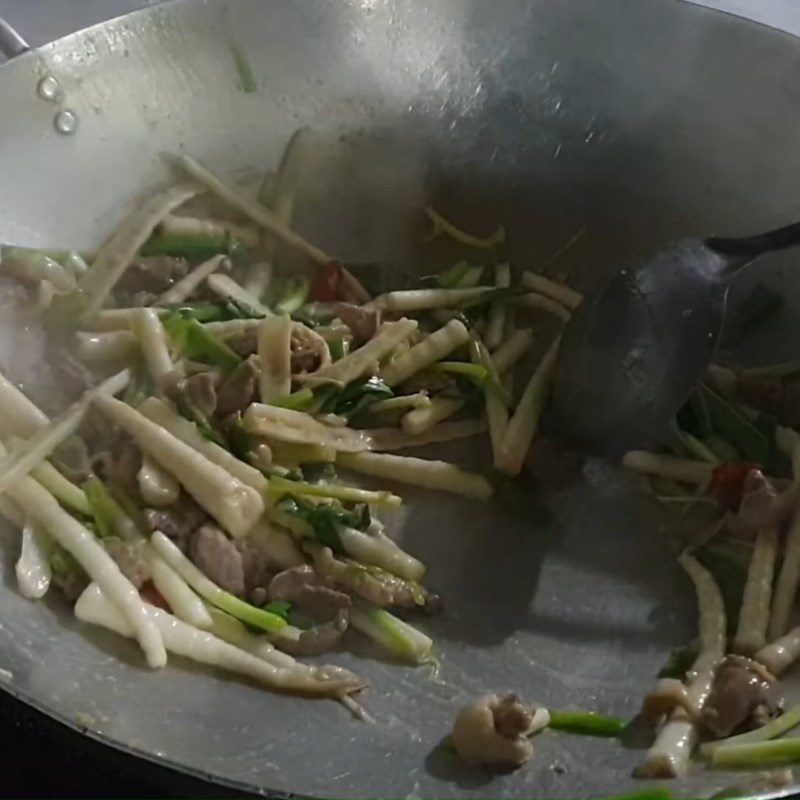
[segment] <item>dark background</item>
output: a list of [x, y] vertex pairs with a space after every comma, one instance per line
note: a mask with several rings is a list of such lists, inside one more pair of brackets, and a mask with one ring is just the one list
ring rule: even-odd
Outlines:
[[128, 755], [81, 735], [22, 703], [4, 692], [0, 692], [0, 739], [3, 755], [2, 784], [0, 796], [23, 798], [243, 798], [251, 796], [228, 787], [188, 777], [170, 769]]

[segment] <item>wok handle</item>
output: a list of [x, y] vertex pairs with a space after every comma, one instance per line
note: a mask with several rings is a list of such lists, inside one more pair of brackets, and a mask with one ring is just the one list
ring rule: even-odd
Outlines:
[[0, 53], [11, 59], [28, 51], [30, 47], [26, 40], [6, 21], [0, 16]]

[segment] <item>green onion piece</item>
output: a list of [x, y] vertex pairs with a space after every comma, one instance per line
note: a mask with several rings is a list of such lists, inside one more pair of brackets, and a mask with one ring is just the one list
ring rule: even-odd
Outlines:
[[584, 735], [610, 737], [617, 737], [624, 731], [627, 725], [623, 720], [603, 715], [593, 711], [550, 710], [550, 720], [549, 727], [555, 730]]
[[434, 238], [443, 233], [464, 245], [478, 249], [491, 249], [505, 243], [506, 235], [505, 228], [501, 225], [488, 237], [483, 238], [467, 233], [445, 218], [429, 205], [424, 211], [433, 225], [433, 229], [429, 238]]
[[676, 432], [681, 443], [688, 453], [694, 458], [715, 465], [719, 465], [720, 461], [714, 453], [700, 440], [691, 434], [678, 428]]
[[283, 601], [273, 601], [262, 606], [262, 610], [280, 617], [285, 620], [287, 620], [292, 607], [290, 603]]
[[179, 312], [181, 316], [186, 319], [194, 319], [201, 323], [221, 321], [226, 321], [232, 318], [230, 310], [225, 304], [205, 302], [174, 305], [168, 307], [170, 310]]
[[451, 267], [435, 275], [427, 276], [421, 280], [424, 284], [432, 282], [443, 288], [451, 288], [456, 287], [469, 270], [469, 264], [465, 261], [459, 261]]
[[789, 458], [778, 451], [774, 444], [774, 436], [769, 436], [749, 420], [735, 407], [707, 386], [703, 384], [698, 391], [702, 392], [706, 401], [714, 430], [723, 437], [740, 452], [745, 459], [761, 464], [767, 473], [779, 477], [787, 477], [791, 475], [791, 463]]
[[350, 610], [350, 621], [352, 626], [381, 645], [388, 651], [399, 658], [418, 664], [430, 659], [433, 642], [428, 636], [384, 610], [367, 604], [359, 604]]
[[387, 491], [370, 491], [351, 486], [328, 484], [313, 484], [300, 481], [289, 480], [278, 476], [272, 476], [269, 481], [269, 491], [274, 494], [287, 494], [295, 496], [315, 496], [340, 500], [344, 502], [359, 503], [365, 503], [373, 505], [382, 505], [393, 508], [399, 507], [402, 503], [402, 498]]
[[306, 302], [309, 292], [309, 280], [301, 276], [293, 276], [285, 280], [281, 296], [275, 303], [273, 307], [276, 314], [283, 315], [290, 315], [298, 311]]
[[226, 254], [231, 252], [235, 245], [227, 235], [222, 236], [197, 234], [168, 234], [164, 235], [153, 235], [140, 249], [141, 257], [160, 256], [164, 255], [179, 258], [184, 258], [192, 262], [204, 261], [218, 254]]
[[343, 337], [338, 337], [328, 342], [329, 350], [333, 361], [337, 361], [347, 355], [349, 350], [349, 341]]
[[240, 44], [234, 40], [231, 40], [230, 47], [238, 77], [241, 91], [245, 93], [255, 93], [257, 90], [257, 83], [253, 71], [252, 66], [244, 50]]
[[344, 509], [339, 502], [335, 500], [329, 503], [323, 503], [313, 504], [295, 496], [287, 496], [280, 500], [276, 508], [280, 512], [288, 517], [301, 520], [317, 540], [339, 554], [344, 551], [337, 529], [339, 525], [360, 529], [364, 528], [362, 516], [355, 512]]
[[185, 358], [217, 366], [227, 371], [233, 369], [241, 363], [241, 358], [222, 341], [208, 331], [195, 319], [184, 316], [179, 312], [171, 312], [162, 319], [162, 323], [167, 334], [174, 345]]
[[270, 404], [279, 407], [294, 410], [305, 410], [314, 402], [314, 394], [312, 389], [306, 387], [283, 397], [272, 400]]
[[124, 531], [120, 530], [125, 516], [124, 512], [105, 486], [98, 478], [92, 478], [85, 482], [83, 488], [94, 520], [96, 533], [99, 539], [114, 537], [124, 537]]
[[453, 374], [457, 374], [466, 376], [478, 383], [484, 382], [487, 378], [489, 374], [487, 369], [483, 365], [457, 361], [440, 361], [434, 365], [434, 368], [442, 372]]
[[325, 409], [339, 415], [352, 416], [366, 408], [381, 397], [390, 397], [394, 395], [393, 390], [384, 381], [377, 377], [355, 381], [349, 384], [340, 392], [331, 398]]
[[701, 755], [710, 756], [720, 747], [732, 745], [748, 744], [773, 739], [794, 728], [800, 724], [800, 704], [796, 704], [782, 715], [759, 728], [725, 739], [703, 744], [700, 749]]
[[674, 796], [666, 787], [652, 787], [622, 795], [608, 796], [601, 798], [597, 800], [671, 800]]
[[738, 744], [722, 745], [715, 748], [711, 757], [712, 766], [719, 767], [727, 767], [746, 768], [796, 762], [800, 760], [800, 737], [789, 737], [789, 738], [760, 742]]

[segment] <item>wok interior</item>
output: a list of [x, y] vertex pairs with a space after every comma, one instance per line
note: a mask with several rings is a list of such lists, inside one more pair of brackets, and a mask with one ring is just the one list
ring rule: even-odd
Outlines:
[[[297, 228], [344, 261], [375, 262], [387, 287], [451, 263], [458, 253], [444, 243], [423, 244], [419, 207], [429, 201], [470, 229], [487, 232], [501, 222], [509, 231], [511, 263], [564, 275], [582, 291], [597, 286], [609, 269], [670, 238], [714, 232], [737, 234], [788, 221], [796, 208], [798, 104], [791, 94], [798, 67], [795, 39], [670, 0], [643, 4], [634, 0], [518, 2], [442, 2], [424, 10], [416, 2], [273, 2], [267, 12], [258, 0], [171, 3], [81, 34], [12, 63], [0, 72], [0, 104], [18, 111], [0, 120], [0, 240], [30, 245], [91, 246], [122, 216], [128, 203], [170, 175], [161, 154], [184, 150], [244, 182], [274, 165], [293, 130], [307, 124], [319, 137], [313, 180], [298, 199]], [[536, 493], [524, 477], [487, 505], [408, 491], [407, 512], [394, 522], [405, 547], [429, 564], [430, 585], [445, 596], [446, 614], [428, 625], [442, 652], [440, 677], [342, 653], [339, 663], [357, 669], [373, 683], [364, 702], [377, 725], [358, 724], [332, 703], [297, 701], [179, 664], [163, 673], [147, 672], [133, 645], [76, 624], [58, 603], [32, 605], [16, 594], [13, 579], [16, 533], [5, 537], [0, 666], [14, 673], [8, 687], [68, 720], [80, 719], [115, 742], [245, 785], [316, 795], [609, 794], [627, 790], [637, 754], [610, 742], [576, 737], [541, 737], [533, 763], [517, 774], [500, 776], [464, 769], [436, 745], [461, 703], [482, 690], [513, 690], [532, 701], [632, 715], [670, 648], [694, 636], [694, 598], [670, 555], [668, 518], [660, 516], [609, 466], [591, 462], [581, 482], [556, 494]], [[780, 275], [790, 253], [769, 263], [765, 278], [788, 291], [786, 315], [745, 346], [745, 358], [777, 361], [794, 355], [789, 323], [796, 300]], [[36, 79], [52, 71], [80, 122], [74, 137], [59, 136], [51, 126], [55, 108], [35, 96]], [[246, 51], [260, 86], [257, 94], [240, 93], [229, 46], [233, 39]], [[704, 775], [679, 787], [688, 793], [731, 782], [726, 776]], [[451, 450], [452, 457], [480, 464], [485, 442]], [[21, 353], [6, 336], [2, 369], [18, 373]]]

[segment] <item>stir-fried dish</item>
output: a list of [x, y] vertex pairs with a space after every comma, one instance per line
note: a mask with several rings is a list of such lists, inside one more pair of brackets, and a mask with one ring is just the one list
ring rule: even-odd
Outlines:
[[[3, 248], [1, 276], [27, 287], [19, 313], [43, 329], [58, 354], [52, 367], [73, 390], [73, 405], [55, 413], [21, 391], [15, 376], [0, 377], [0, 512], [22, 532], [16, 579], [25, 597], [41, 598], [55, 584], [81, 619], [137, 640], [150, 667], [164, 667], [169, 652], [246, 676], [272, 689], [335, 698], [358, 713], [365, 683], [356, 673], [312, 659], [347, 644], [351, 630], [409, 664], [435, 663], [435, 644], [422, 629], [425, 615], [442, 613], [442, 600], [425, 580], [426, 566], [396, 543], [381, 520], [401, 505], [404, 485], [461, 495], [466, 503], [491, 502], [494, 488], [521, 473], [537, 432], [558, 350], [558, 331], [583, 299], [577, 291], [544, 275], [517, 271], [498, 257], [506, 235], [502, 227], [485, 238], [464, 231], [430, 207], [426, 212], [432, 236], [448, 236], [486, 263], [458, 262], [431, 276], [378, 293], [374, 270], [340, 263], [292, 229], [292, 216], [307, 134], [301, 131], [289, 144], [279, 170], [252, 193], [221, 179], [187, 155], [176, 159], [181, 181], [147, 199], [93, 254]], [[753, 372], [715, 366], [677, 417], [669, 452], [629, 452], [622, 463], [659, 502], [672, 506], [695, 534], [680, 545], [678, 558], [698, 594], [699, 631], [645, 696], [640, 717], [652, 730], [653, 743], [636, 773], [642, 776], [680, 776], [695, 752], [712, 765], [757, 765], [800, 757], [800, 740], [777, 738], [800, 722], [800, 708], [786, 711], [778, 678], [800, 655], [800, 630], [791, 623], [800, 572], [799, 467], [796, 364]], [[628, 724], [592, 711], [529, 708], [514, 696], [487, 695], [460, 713], [449, 742], [468, 761], [517, 768], [532, 756], [532, 735], [544, 729], [621, 738]], [[487, 467], [481, 472], [415, 454], [414, 448], [486, 434]], [[538, 354], [536, 366], [517, 382], [514, 370], [529, 353]]]

